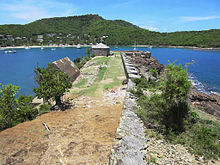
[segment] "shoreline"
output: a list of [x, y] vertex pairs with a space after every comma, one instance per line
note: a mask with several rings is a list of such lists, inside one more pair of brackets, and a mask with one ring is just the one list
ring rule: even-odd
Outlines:
[[[180, 46], [158, 45], [136, 45], [138, 46], [130, 45], [121, 45], [121, 47], [132, 47], [149, 48], [177, 48], [188, 49], [205, 50], [220, 50], [220, 46], [219, 48], [211, 48], [213, 47], [206, 48], [191, 46]], [[53, 44], [55, 45], [49, 45], [39, 46], [35, 45], [31, 46], [14, 46], [4, 47], [0, 47], [0, 50], [11, 49], [18, 49], [35, 48], [52, 48], [59, 47], [57, 48], [62, 47], [68, 47], [77, 48], [77, 45], [59, 45]], [[91, 47], [91, 45], [79, 45], [82, 47]], [[110, 45], [110, 47], [115, 47], [115, 45]]]
[[[176, 48], [191, 49], [206, 50], [220, 50], [220, 47], [216, 48], [208, 47], [210, 48], [206, 48], [191, 46], [179, 46], [165, 45], [137, 45], [137, 47], [145, 47], [152, 48], [150, 47], [155, 48]], [[130, 45], [129, 47], [136, 47], [134, 45]]]
[[[36, 45], [32, 46], [14, 46], [4, 47], [0, 47], [0, 50], [11, 49], [26, 49], [29, 48], [27, 49], [36, 48], [57, 48], [68, 47], [77, 48], [77, 45], [49, 45], [39, 46]], [[81, 45], [81, 47], [92, 47], [89, 45]]]

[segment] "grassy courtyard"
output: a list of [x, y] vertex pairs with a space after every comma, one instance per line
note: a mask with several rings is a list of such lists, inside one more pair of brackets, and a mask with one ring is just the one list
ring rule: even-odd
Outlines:
[[[74, 84], [74, 90], [72, 90], [72, 92], [78, 95], [83, 95], [95, 97], [100, 97], [102, 96], [104, 91], [113, 89], [114, 88], [121, 86], [122, 82], [125, 78], [125, 75], [122, 63], [121, 58], [120, 56], [112, 56], [110, 57], [96, 57], [89, 61], [89, 63], [94, 65], [92, 65], [88, 67], [86, 67], [82, 69], [81, 74], [85, 76], [76, 84]], [[94, 76], [93, 81], [94, 82], [89, 82], [89, 76]], [[91, 83], [89, 86], [86, 84]], [[95, 76], [95, 71], [97, 73]]]

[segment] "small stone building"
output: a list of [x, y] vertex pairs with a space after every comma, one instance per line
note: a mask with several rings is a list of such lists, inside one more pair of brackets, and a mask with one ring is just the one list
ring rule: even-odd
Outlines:
[[71, 79], [72, 82], [75, 81], [76, 78], [80, 75], [80, 71], [76, 65], [67, 57], [64, 58], [56, 61], [54, 61], [51, 65], [51, 66], [57, 69], [62, 71], [68, 75]]
[[109, 56], [110, 54], [110, 47], [102, 43], [99, 43], [99, 44], [92, 46], [92, 53], [96, 56]]

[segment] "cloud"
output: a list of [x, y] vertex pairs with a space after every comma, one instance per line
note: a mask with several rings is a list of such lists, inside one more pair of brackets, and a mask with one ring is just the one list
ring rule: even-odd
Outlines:
[[13, 1], [16, 3], [12, 3], [10, 2], [2, 4], [3, 8], [2, 9], [6, 12], [8, 13], [8, 17], [16, 19], [19, 19], [27, 22], [32, 21], [43, 18], [63, 16], [67, 16], [71, 15], [76, 14], [77, 9], [72, 3], [68, 3], [49, 0], [23, 0], [19, 1]]
[[155, 31], [159, 29], [158, 28], [150, 26], [141, 26], [141, 28], [147, 29], [151, 31]]
[[214, 16], [200, 17], [190, 17], [184, 16], [180, 18], [184, 21], [199, 21], [206, 20], [219, 19], [220, 17], [220, 16]]
[[35, 20], [43, 17], [49, 17], [51, 16], [49, 12], [43, 8], [39, 7], [40, 6], [24, 5], [16, 5], [16, 7], [14, 6], [10, 6], [10, 5], [6, 8], [9, 12], [10, 10], [10, 17], [16, 18], [17, 19], [21, 19], [29, 21]]
[[139, 1], [140, 0], [127, 0], [125, 1], [124, 1], [118, 3], [114, 3], [116, 4], [112, 7], [117, 8], [119, 8], [124, 7], [122, 8], [128, 7], [132, 5], [133, 5]]

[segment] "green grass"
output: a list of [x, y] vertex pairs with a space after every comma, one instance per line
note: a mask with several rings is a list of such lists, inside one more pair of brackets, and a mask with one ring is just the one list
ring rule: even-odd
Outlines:
[[43, 104], [41, 105], [40, 106], [40, 107], [38, 111], [38, 114], [39, 116], [45, 113], [48, 113], [50, 111], [51, 105], [47, 104]]
[[107, 84], [106, 84], [102, 87], [105, 89], [112, 89], [117, 86], [118, 86], [118, 83], [113, 83], [115, 82]]
[[121, 85], [123, 80], [118, 79], [118, 77], [120, 77], [124, 76], [124, 71], [120, 56], [116, 56], [118, 57], [113, 57], [111, 58], [109, 67], [106, 72], [104, 79], [112, 79], [113, 81], [112, 83], [106, 84], [105, 84], [103, 88], [106, 89], [113, 88]]
[[100, 65], [103, 64], [107, 65], [109, 63], [110, 59], [110, 57], [97, 57], [91, 60], [91, 62], [97, 61], [96, 62], [95, 66], [96, 65]]
[[87, 83], [88, 79], [86, 78], [83, 79], [78, 83], [73, 86], [75, 87], [79, 87], [83, 86]]
[[120, 55], [121, 52], [119, 51], [114, 51], [114, 53], [113, 51], [114, 55]]
[[97, 77], [95, 80], [95, 82], [98, 82], [102, 80], [107, 70], [107, 67], [100, 67]]
[[209, 120], [200, 119], [200, 120], [189, 129], [186, 131], [178, 135], [173, 134], [170, 134], [168, 138], [171, 143], [184, 145], [188, 150], [190, 153], [202, 156], [207, 160], [212, 159], [219, 159], [220, 157], [220, 145], [218, 141], [220, 138], [220, 123]]
[[220, 123], [209, 120], [204, 119], [200, 119], [197, 123], [193, 125], [184, 132], [177, 134], [173, 133], [169, 133], [169, 134], [165, 136], [153, 129], [148, 129], [146, 132], [147, 136], [150, 138], [162, 139], [170, 143], [175, 144], [180, 144], [187, 148], [188, 151], [192, 154], [198, 155], [203, 157], [206, 160], [219, 159], [220, 157], [220, 145], [218, 141], [220, 138]]
[[96, 94], [96, 92], [99, 87], [100, 86], [96, 83], [93, 84], [89, 87], [78, 92], [78, 95], [81, 96], [83, 95], [95, 97], [95, 96], [99, 96], [100, 95]]
[[103, 84], [100, 84], [100, 81], [102, 81], [107, 69], [107, 67], [100, 67], [99, 71], [94, 83], [89, 87], [81, 91], [80, 90], [80, 95], [96, 96], [96, 93], [97, 89]]
[[84, 67], [83, 72], [90, 73], [96, 70], [96, 68], [85, 68]]
[[152, 156], [150, 156], [150, 162], [152, 163], [156, 163], [156, 158]]
[[[78, 95], [82, 95], [93, 96], [91, 97], [97, 96], [97, 97], [102, 95], [102, 91], [108, 88], [109, 89], [111, 89], [119, 86], [122, 84], [122, 80], [118, 79], [118, 77], [126, 76], [124, 74], [124, 72], [122, 62], [120, 56], [118, 57], [98, 57], [94, 59], [93, 60], [93, 61], [97, 61], [97, 63], [95, 63], [100, 65], [103, 64], [107, 62], [109, 66], [105, 67], [100, 67], [99, 71], [95, 80], [91, 86], [87, 88], [81, 88], [77, 93]], [[111, 79], [114, 81], [112, 82], [107, 84], [101, 83], [102, 80], [106, 80], [107, 79]], [[82, 84], [82, 82], [79, 83]], [[78, 86], [81, 87], [83, 86]]]

